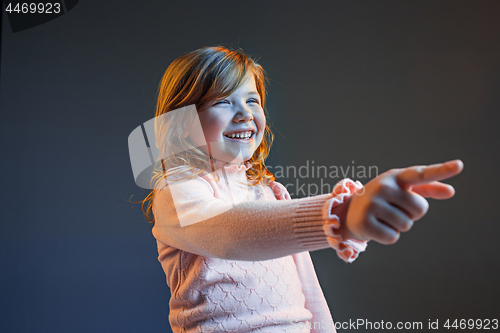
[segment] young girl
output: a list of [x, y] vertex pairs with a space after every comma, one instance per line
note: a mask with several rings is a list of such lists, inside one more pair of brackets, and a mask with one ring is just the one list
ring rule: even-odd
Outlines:
[[153, 234], [157, 241], [160, 262], [164, 270], [171, 293], [169, 319], [174, 332], [335, 332], [333, 320], [317, 279], [309, 251], [333, 247], [342, 260], [351, 262], [365, 249], [368, 239], [390, 245], [398, 240], [400, 232], [408, 231], [416, 221], [426, 213], [428, 204], [424, 197], [443, 199], [453, 197], [454, 188], [438, 181], [458, 174], [464, 165], [459, 160], [433, 165], [391, 170], [370, 181], [365, 187], [347, 178], [336, 185], [332, 193], [292, 200], [285, 187], [276, 181], [264, 164], [273, 138], [265, 116], [266, 78], [262, 67], [242, 52], [222, 47], [206, 47], [180, 56], [168, 67], [160, 85], [155, 128], [161, 158], [155, 177], [155, 188], [145, 200], [148, 218], [153, 213]]

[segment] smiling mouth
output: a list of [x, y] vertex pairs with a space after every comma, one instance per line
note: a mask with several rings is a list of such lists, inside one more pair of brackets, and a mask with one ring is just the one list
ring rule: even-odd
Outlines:
[[254, 136], [254, 132], [252, 131], [240, 131], [242, 132], [237, 132], [225, 135], [224, 136], [232, 140], [243, 141], [249, 141]]

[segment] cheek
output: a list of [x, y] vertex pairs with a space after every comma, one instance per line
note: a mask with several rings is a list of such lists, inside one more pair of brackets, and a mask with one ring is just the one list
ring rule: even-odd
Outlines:
[[206, 137], [207, 141], [217, 141], [213, 140], [219, 137], [222, 132], [224, 127], [222, 122], [220, 118], [211, 113], [210, 110], [199, 113], [199, 117], [204, 136]]
[[220, 141], [221, 137], [222, 134], [225, 127], [217, 120], [211, 120], [202, 125], [205, 136], [207, 139], [207, 141]]
[[258, 128], [258, 134], [256, 137], [256, 146], [262, 145], [261, 144], [264, 138], [265, 128], [266, 124], [265, 117], [264, 117], [257, 119], [256, 117], [255, 121], [256, 125]]
[[262, 111], [262, 113], [255, 117], [255, 121], [259, 131], [259, 133], [263, 135], [265, 130], [266, 124], [266, 119], [264, 114]]

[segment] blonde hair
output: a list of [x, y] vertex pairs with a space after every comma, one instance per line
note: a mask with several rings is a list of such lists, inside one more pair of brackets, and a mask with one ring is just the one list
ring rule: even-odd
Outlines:
[[[155, 116], [159, 117], [171, 111], [194, 104], [198, 112], [206, 110], [214, 100], [225, 98], [230, 95], [244, 83], [249, 73], [253, 75], [261, 102], [261, 106], [265, 111], [267, 77], [262, 67], [253, 59], [240, 49], [234, 50], [221, 46], [205, 47], [182, 55], [173, 61], [164, 74], [159, 86], [157, 107]], [[195, 148], [184, 139], [183, 132], [186, 124], [193, 120], [187, 112], [177, 117], [167, 117], [165, 121], [155, 122], [155, 130], [160, 155], [169, 156], [159, 162], [153, 172], [151, 183], [153, 189], [142, 202], [142, 209], [148, 221], [154, 224], [154, 217], [152, 217], [152, 208], [157, 184], [165, 177], [187, 171], [192, 171], [191, 176], [193, 177], [208, 170], [214, 171], [207, 155], [201, 149]], [[274, 180], [274, 176], [266, 168], [264, 162], [268, 155], [274, 136], [266, 123], [263, 140], [248, 162], [251, 166], [247, 171], [247, 178], [251, 181], [250, 185], [266, 184]]]

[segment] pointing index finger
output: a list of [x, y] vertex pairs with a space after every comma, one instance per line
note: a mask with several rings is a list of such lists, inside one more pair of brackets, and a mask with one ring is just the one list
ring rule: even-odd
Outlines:
[[442, 180], [447, 179], [459, 174], [462, 170], [464, 165], [462, 161], [457, 159], [458, 160], [449, 161], [444, 163], [440, 163], [427, 166], [415, 166], [406, 168], [396, 175], [396, 180], [399, 185], [406, 188], [416, 185], [420, 185]]

